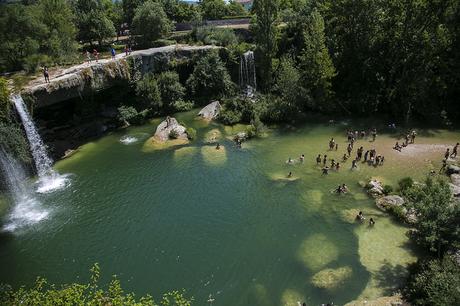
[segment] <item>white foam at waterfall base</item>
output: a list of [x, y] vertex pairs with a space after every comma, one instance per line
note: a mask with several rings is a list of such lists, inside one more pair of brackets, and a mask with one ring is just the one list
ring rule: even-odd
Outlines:
[[6, 222], [3, 228], [4, 231], [14, 231], [17, 229], [31, 225], [46, 219], [50, 215], [49, 210], [45, 209], [39, 201], [34, 196], [28, 183], [26, 174], [21, 164], [8, 154], [4, 149], [0, 147], [0, 164], [1, 176], [5, 181], [9, 196], [13, 203], [11, 211], [8, 213]]
[[53, 171], [50, 175], [39, 178], [39, 179], [36, 183], [37, 186], [36, 191], [38, 193], [44, 194], [53, 192], [58, 190], [67, 188], [70, 184], [70, 180], [69, 175], [64, 174], [64, 175], [59, 174]]
[[138, 142], [138, 138], [134, 137], [135, 136], [126, 135], [122, 137], [121, 136], [120, 141], [121, 143], [127, 145], [132, 144]]
[[9, 213], [7, 221], [3, 228], [4, 231], [11, 232], [18, 230], [18, 229], [30, 226], [48, 218], [50, 214], [50, 212], [42, 207], [41, 203], [37, 199], [28, 196], [24, 196], [17, 200], [11, 212]]

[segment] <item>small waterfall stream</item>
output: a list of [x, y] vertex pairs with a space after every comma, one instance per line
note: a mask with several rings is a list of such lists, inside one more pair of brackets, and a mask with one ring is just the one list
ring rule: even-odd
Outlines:
[[34, 161], [39, 179], [38, 182], [37, 192], [42, 193], [47, 193], [65, 187], [69, 181], [66, 176], [61, 175], [52, 169], [53, 161], [49, 156], [47, 152], [46, 147], [38, 132], [36, 127], [32, 119], [27, 110], [25, 103], [20, 95], [16, 95], [11, 97], [14, 104], [23, 124], [29, 143], [30, 148]]
[[12, 209], [9, 214], [3, 228], [4, 231], [13, 231], [22, 227], [34, 224], [48, 217], [49, 212], [42, 207], [40, 202], [36, 199], [27, 184], [27, 177], [23, 168], [20, 163], [7, 154], [1, 147], [0, 149], [0, 171], [2, 171], [2, 176], [5, 180], [5, 184], [9, 195], [13, 203]]
[[256, 76], [255, 64], [255, 60], [253, 51], [248, 51], [242, 55], [240, 63], [240, 68], [239, 77], [240, 87], [246, 96], [253, 97], [257, 87]]

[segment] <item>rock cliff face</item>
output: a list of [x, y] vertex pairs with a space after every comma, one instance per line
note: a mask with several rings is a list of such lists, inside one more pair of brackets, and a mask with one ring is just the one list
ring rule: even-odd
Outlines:
[[120, 54], [114, 59], [105, 59], [90, 63], [86, 63], [66, 69], [55, 75], [51, 75], [51, 82], [26, 87], [22, 94], [32, 96], [36, 102], [38, 108], [62, 102], [70, 99], [80, 97], [95, 92], [101, 91], [117, 85], [124, 84], [137, 77], [148, 72], [155, 72], [160, 71], [169, 65], [170, 61], [183, 59], [206, 53], [213, 49], [218, 48], [213, 46], [199, 46], [174, 45], [170, 46], [136, 51], [127, 56]]

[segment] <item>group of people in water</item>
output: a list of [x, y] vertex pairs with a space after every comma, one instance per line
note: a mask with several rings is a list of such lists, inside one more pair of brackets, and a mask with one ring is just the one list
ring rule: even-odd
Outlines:
[[[363, 213], [361, 210], [356, 217], [356, 220], [360, 222], [364, 222], [366, 218], [365, 218]], [[369, 220], [369, 225], [371, 226], [375, 225], [375, 222], [373, 218], [371, 217]]]

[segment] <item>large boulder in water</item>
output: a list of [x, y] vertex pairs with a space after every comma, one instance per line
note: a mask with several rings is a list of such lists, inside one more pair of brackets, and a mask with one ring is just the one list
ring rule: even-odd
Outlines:
[[215, 119], [219, 115], [221, 108], [221, 104], [218, 102], [220, 101], [216, 101], [212, 102], [203, 108], [198, 114], [199, 117], [200, 115], [203, 119], [210, 120]]
[[154, 136], [155, 140], [162, 142], [169, 140], [171, 135], [174, 134], [176, 140], [177, 139], [182, 139], [187, 140], [186, 128], [178, 123], [178, 121], [174, 118], [170, 118], [168, 117], [167, 119], [160, 123], [160, 124], [157, 128]]
[[367, 191], [372, 197], [377, 198], [383, 195], [384, 195], [383, 184], [379, 181], [375, 179], [373, 179], [366, 185]]
[[389, 209], [392, 207], [401, 206], [403, 205], [405, 201], [404, 200], [401, 196], [395, 195], [388, 195], [390, 196], [385, 196], [380, 198], [376, 200], [376, 204], [380, 209], [385, 210]]

